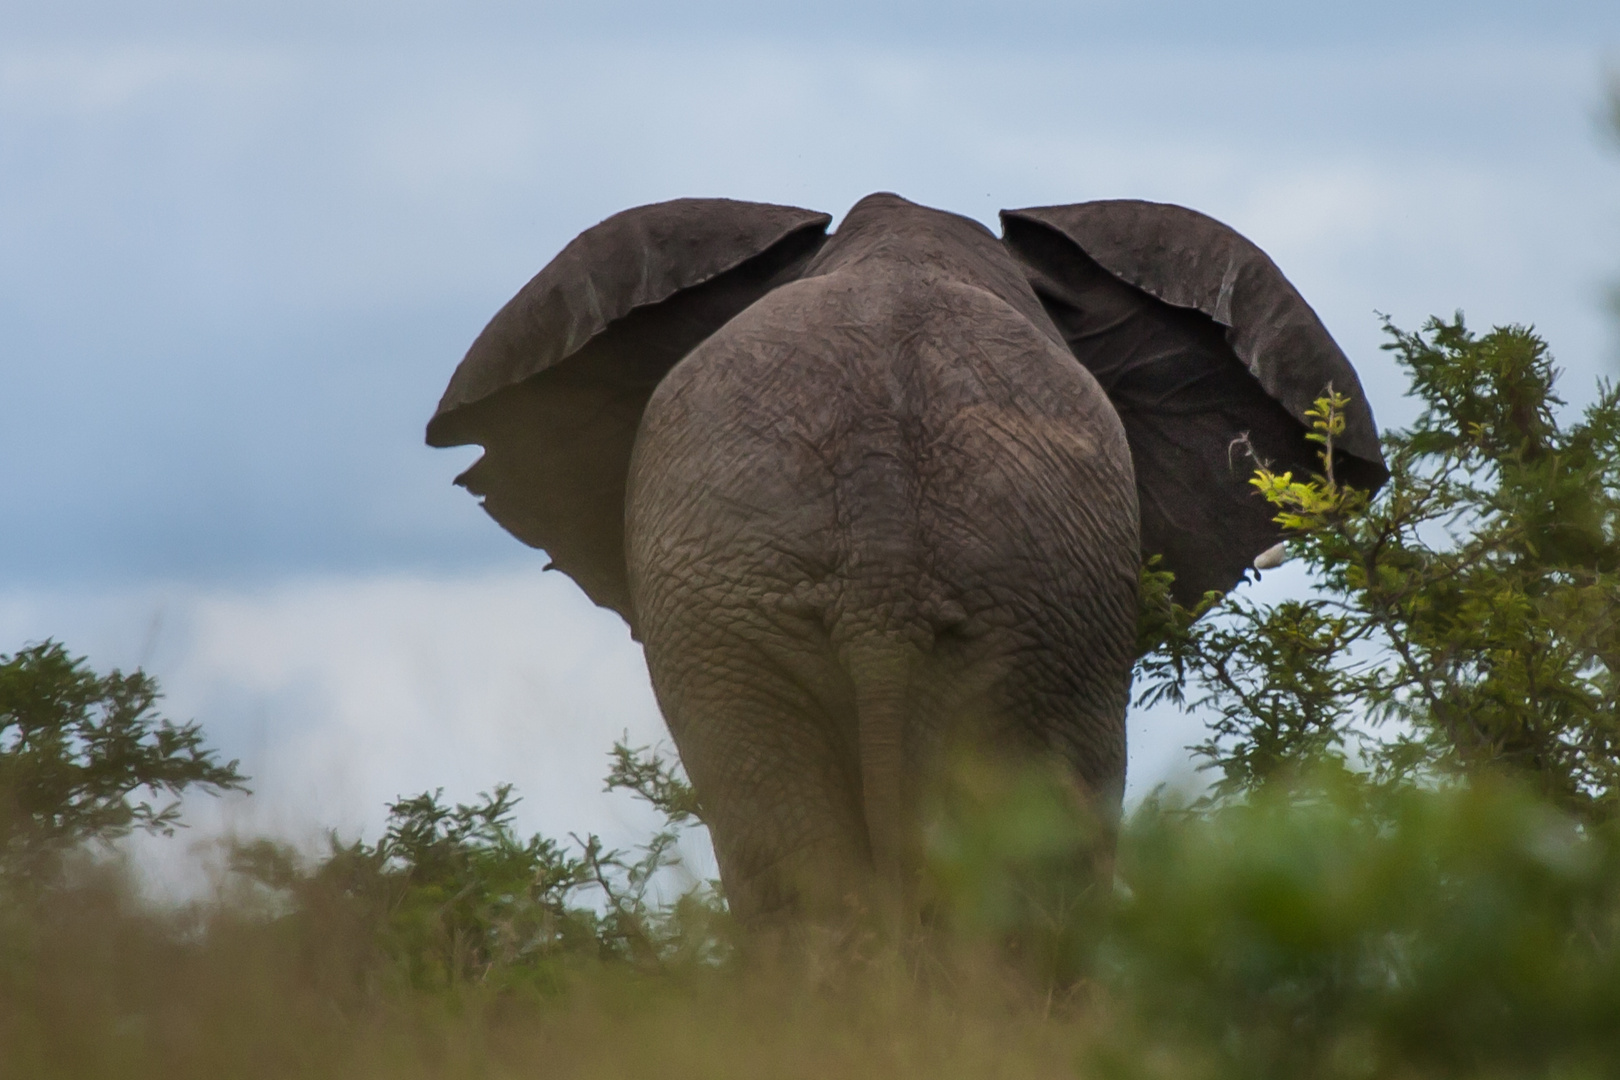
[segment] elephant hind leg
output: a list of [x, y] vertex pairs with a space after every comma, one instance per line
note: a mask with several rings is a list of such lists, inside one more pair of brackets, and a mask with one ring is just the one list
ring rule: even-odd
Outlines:
[[783, 616], [740, 605], [722, 609], [703, 602], [707, 591], [688, 593], [700, 601], [660, 608], [668, 617], [648, 621], [643, 630], [654, 687], [684, 765], [701, 799], [731, 908], [743, 925], [767, 925], [781, 917], [833, 924], [863, 905], [871, 873], [871, 851], [859, 798], [860, 776], [852, 687], [813, 624], [783, 626]]

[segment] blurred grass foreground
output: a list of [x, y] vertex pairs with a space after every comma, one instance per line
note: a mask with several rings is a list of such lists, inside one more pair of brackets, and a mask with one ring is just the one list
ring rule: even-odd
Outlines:
[[1269, 607], [1235, 595], [1180, 609], [1154, 565], [1144, 568], [1139, 697], [1186, 702], [1211, 718], [1201, 755], [1214, 783], [1199, 799], [1152, 798], [1123, 821], [1113, 882], [1072, 878], [1087, 831], [1071, 800], [1040, 776], [970, 772], [930, 830], [929, 890], [939, 903], [926, 941], [851, 936], [770, 964], [733, 933], [717, 884], [670, 891], [678, 830], [700, 825], [702, 809], [676, 768], [650, 750], [615, 746], [608, 782], [658, 805], [670, 823], [636, 853], [515, 832], [509, 787], [457, 806], [429, 793], [393, 803], [385, 834], [306, 858], [266, 840], [237, 844], [214, 896], [179, 910], [143, 903], [107, 842], [135, 829], [172, 831], [181, 793], [241, 788], [246, 779], [207, 750], [198, 727], [162, 720], [147, 676], [99, 675], [53, 642], [0, 657], [0, 1077], [856, 1077], [1363, 1078], [1620, 1076], [1620, 785], [1615, 671], [1620, 652], [1620, 398], [1607, 386], [1573, 419], [1552, 392], [1556, 374], [1539, 338], [1517, 327], [1475, 336], [1458, 319], [1390, 337], [1425, 411], [1412, 427], [1385, 436], [1393, 479], [1375, 497], [1337, 484], [1332, 463], [1343, 399], [1327, 393], [1314, 414], [1323, 471], [1302, 479], [1256, 466], [1256, 484], [1291, 531], [1290, 554], [1313, 573], [1309, 593]]

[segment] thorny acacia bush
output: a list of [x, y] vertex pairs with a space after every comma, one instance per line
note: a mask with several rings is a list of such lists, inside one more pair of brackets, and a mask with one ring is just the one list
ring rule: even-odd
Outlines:
[[565, 844], [539, 834], [523, 837], [515, 830], [513, 789], [504, 783], [472, 804], [443, 805], [439, 791], [390, 803], [386, 828], [378, 843], [330, 841], [329, 853], [312, 866], [287, 847], [263, 839], [234, 847], [229, 867], [289, 922], [341, 923], [374, 946], [361, 958], [358, 979], [389, 978], [428, 992], [471, 983], [556, 991], [568, 967], [582, 961], [623, 962], [643, 972], [665, 972], [718, 962], [726, 951], [725, 910], [714, 883], [697, 883], [669, 899], [658, 890], [681, 865], [676, 846], [681, 826], [693, 821], [691, 788], [661, 756], [618, 742], [607, 788], [628, 788], [666, 810], [666, 825], [634, 854], [608, 849], [594, 833]]
[[[1129, 1078], [1609, 1077], [1620, 1073], [1620, 834], [1612, 760], [1617, 400], [1606, 388], [1576, 423], [1561, 427], [1545, 347], [1518, 328], [1474, 337], [1457, 320], [1391, 339], [1425, 411], [1411, 428], [1386, 435], [1393, 480], [1373, 499], [1337, 484], [1330, 465], [1342, 402], [1325, 397], [1315, 416], [1326, 462], [1320, 477], [1255, 476], [1286, 519], [1315, 591], [1268, 607], [1235, 595], [1190, 612], [1170, 604], [1163, 574], [1145, 572], [1141, 695], [1199, 703], [1215, 720], [1202, 752], [1218, 778], [1211, 794], [1189, 805], [1152, 798], [1123, 823], [1112, 896], [1071, 878], [1087, 825], [1060, 785], [1041, 775], [972, 774], [929, 832], [929, 872], [956, 934], [925, 951], [863, 947], [784, 972], [741, 963], [713, 885], [670, 898], [654, 883], [674, 858], [676, 830], [701, 821], [702, 808], [674, 766], [648, 750], [616, 745], [608, 781], [663, 808], [670, 825], [638, 853], [607, 852], [593, 836], [561, 843], [515, 831], [509, 787], [453, 807], [434, 794], [398, 800], [377, 843], [336, 841], [315, 861], [264, 842], [239, 846], [217, 899], [179, 912], [141, 906], [113, 871], [92, 869], [37, 890], [0, 877], [0, 1077], [336, 1076], [1095, 1076]], [[3, 761], [12, 784], [33, 766]]]
[[1324, 447], [1322, 475], [1300, 478], [1259, 467], [1254, 481], [1292, 531], [1291, 553], [1310, 569], [1314, 593], [1266, 606], [1235, 593], [1187, 611], [1170, 602], [1162, 573], [1145, 574], [1147, 653], [1138, 666], [1139, 703], [1188, 700], [1213, 715], [1210, 738], [1197, 750], [1218, 773], [1216, 797], [1237, 796], [1308, 762], [1351, 763], [1384, 784], [1435, 781], [1492, 771], [1510, 774], [1559, 807], [1589, 821], [1607, 820], [1620, 804], [1620, 736], [1616, 676], [1620, 661], [1620, 395], [1606, 384], [1575, 422], [1560, 424], [1553, 366], [1544, 343], [1530, 330], [1508, 326], [1476, 338], [1458, 318], [1410, 334], [1390, 327], [1390, 344], [1423, 408], [1414, 425], [1383, 437], [1392, 479], [1375, 497], [1339, 484], [1332, 469], [1332, 440], [1342, 431], [1344, 399], [1331, 394], [1316, 403], [1314, 436]]
[[[142, 672], [97, 675], [57, 643], [48, 641], [0, 658], [0, 880], [49, 880], [63, 855], [90, 842], [106, 843], [138, 830], [170, 835], [179, 822], [178, 796], [191, 787], [214, 792], [244, 788], [235, 760], [223, 765], [203, 746], [201, 730], [195, 723], [176, 724], [155, 712], [160, 695], [155, 681]], [[168, 795], [163, 806], [151, 801]]]

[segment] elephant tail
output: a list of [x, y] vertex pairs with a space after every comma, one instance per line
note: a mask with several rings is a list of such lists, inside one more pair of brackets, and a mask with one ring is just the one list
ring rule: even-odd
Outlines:
[[911, 658], [902, 644], [871, 640], [852, 650], [850, 670], [855, 689], [863, 810], [873, 865], [879, 879], [906, 893], [908, 862], [905, 839], [911, 833], [911, 800], [909, 791], [906, 734], [911, 706]]

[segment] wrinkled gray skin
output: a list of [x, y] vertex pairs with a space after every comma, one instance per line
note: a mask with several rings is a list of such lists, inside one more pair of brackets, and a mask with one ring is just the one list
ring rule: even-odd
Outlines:
[[928, 763], [953, 739], [1059, 755], [1105, 804], [1118, 804], [1125, 773], [1124, 715], [1136, 616], [1137, 502], [1125, 432], [1097, 381], [1073, 359], [1009, 255], [979, 224], [877, 195], [857, 205], [802, 278], [767, 295], [688, 355], [659, 386], [648, 405], [629, 470], [627, 544], [631, 598], [657, 695], [691, 779], [705, 801], [727, 894], [740, 916], [837, 899], [804, 895], [821, 885], [836, 894], [872, 867], [897, 883], [916, 863], [913, 813]]
[[888, 899], [915, 913], [924, 796], [955, 748], [1063, 766], [1106, 823], [1117, 812], [1125, 778], [1125, 720], [1141, 558], [1162, 554], [1184, 601], [1231, 586], [1280, 533], [1246, 483], [1254, 454], [1280, 468], [1312, 468], [1303, 412], [1328, 384], [1356, 397], [1338, 464], [1345, 478], [1372, 488], [1384, 477], [1374, 426], [1348, 363], [1304, 302], [1258, 249], [1220, 224], [1178, 207], [1122, 201], [1008, 212], [1003, 240], [975, 222], [884, 194], [864, 198], [824, 243], [825, 215], [771, 205], [692, 199], [630, 210], [583, 234], [498, 314], [462, 363], [428, 431], [433, 445], [482, 442], [489, 453], [461, 479], [508, 530], [548, 552], [598, 602], [622, 612], [643, 644], [659, 703], [703, 806], [732, 910], [748, 925], [794, 916], [829, 920]]

